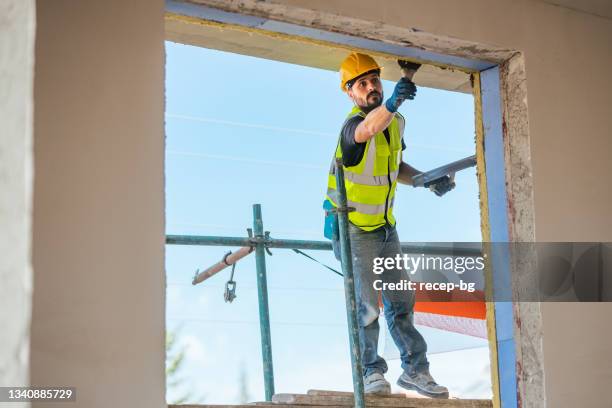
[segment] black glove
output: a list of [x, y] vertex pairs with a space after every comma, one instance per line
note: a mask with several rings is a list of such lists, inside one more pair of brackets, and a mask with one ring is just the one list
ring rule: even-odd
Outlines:
[[416, 86], [413, 82], [403, 76], [398, 82], [395, 87], [393, 93], [389, 99], [385, 103], [387, 110], [392, 113], [396, 112], [399, 107], [405, 99], [414, 99], [417, 90]]
[[421, 66], [421, 64], [404, 60], [398, 60], [398, 63], [401, 69], [404, 69], [410, 71], [414, 71], [416, 72]]
[[432, 191], [439, 197], [445, 194], [450, 191], [455, 187], [455, 183], [453, 179], [447, 175], [432, 181], [425, 184], [424, 187], [428, 187]]

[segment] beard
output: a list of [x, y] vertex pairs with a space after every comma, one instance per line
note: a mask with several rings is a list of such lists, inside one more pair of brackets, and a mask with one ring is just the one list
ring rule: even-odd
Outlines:
[[358, 105], [364, 113], [368, 113], [382, 104], [383, 95], [377, 91], [373, 91], [368, 94], [364, 100], [359, 101]]

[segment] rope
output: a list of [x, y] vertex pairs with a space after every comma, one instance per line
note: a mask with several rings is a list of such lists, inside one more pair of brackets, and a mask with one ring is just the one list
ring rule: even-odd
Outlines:
[[302, 255], [315, 262], [319, 264], [336, 274], [340, 276], [343, 276], [343, 274], [335, 269], [323, 263], [309, 255], [300, 250], [296, 249], [291, 249], [296, 253]]

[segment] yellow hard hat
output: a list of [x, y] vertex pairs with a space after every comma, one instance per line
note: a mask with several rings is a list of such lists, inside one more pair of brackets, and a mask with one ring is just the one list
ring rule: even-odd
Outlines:
[[380, 70], [381, 68], [371, 56], [360, 53], [352, 53], [347, 57], [345, 58], [340, 67], [341, 89], [346, 93], [346, 83], [369, 71], [376, 70]]

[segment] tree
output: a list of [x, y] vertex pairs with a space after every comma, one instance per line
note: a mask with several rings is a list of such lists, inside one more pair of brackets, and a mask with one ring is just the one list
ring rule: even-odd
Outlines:
[[168, 391], [172, 391], [180, 396], [167, 403], [172, 404], [183, 404], [187, 402], [203, 402], [204, 397], [193, 398], [193, 394], [188, 388], [185, 392], [185, 379], [181, 377], [180, 372], [184, 365], [186, 353], [186, 347], [178, 343], [178, 336], [180, 329], [173, 331], [166, 331], [166, 382]]

